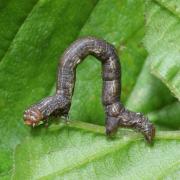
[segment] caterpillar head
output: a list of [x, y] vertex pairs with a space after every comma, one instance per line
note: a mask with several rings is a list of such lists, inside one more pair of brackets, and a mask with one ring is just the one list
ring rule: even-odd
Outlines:
[[24, 122], [26, 125], [33, 126], [33, 127], [39, 124], [39, 123], [43, 118], [43, 117], [40, 111], [36, 108], [32, 108], [34, 107], [27, 109], [24, 113]]

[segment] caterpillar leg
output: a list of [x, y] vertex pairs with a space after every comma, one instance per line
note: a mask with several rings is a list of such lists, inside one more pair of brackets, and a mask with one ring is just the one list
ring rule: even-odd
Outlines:
[[47, 119], [50, 115], [56, 114], [58, 111], [58, 116], [64, 115], [64, 112], [68, 112], [70, 107], [70, 104], [68, 100], [61, 96], [57, 95], [53, 96], [51, 96], [43, 99], [43, 100], [38, 103], [34, 105], [33, 105], [27, 109], [24, 113], [24, 120], [25, 124], [29, 125], [34, 127], [34, 126], [38, 125], [40, 121]]
[[69, 119], [69, 108], [65, 108], [68, 110], [66, 111], [62, 111], [62, 109], [58, 109], [53, 112], [50, 116], [52, 117], [59, 118], [57, 117], [62, 117], [62, 118], [66, 120], [64, 121], [68, 121]]
[[108, 116], [106, 120], [106, 134], [109, 135], [116, 133], [118, 129], [119, 125], [119, 119], [116, 117], [112, 117]]

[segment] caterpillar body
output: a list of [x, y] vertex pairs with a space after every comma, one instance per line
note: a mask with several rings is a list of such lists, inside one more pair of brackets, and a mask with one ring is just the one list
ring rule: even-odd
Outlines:
[[54, 96], [50, 96], [43, 99], [38, 103], [29, 107], [24, 113], [24, 118], [25, 124], [32, 126], [38, 125], [41, 120], [45, 120], [50, 116], [67, 116], [70, 108], [73, 94], [75, 81], [76, 77], [76, 69], [77, 65], [81, 63], [88, 55], [92, 55], [96, 57], [101, 62], [102, 66], [102, 78], [103, 82], [102, 97], [102, 101], [104, 108], [106, 116], [106, 134], [109, 135], [117, 131], [118, 127], [123, 127], [132, 128], [139, 131], [144, 135], [148, 142], [151, 142], [155, 135], [155, 129], [154, 127], [143, 114], [130, 111], [126, 109], [120, 101], [121, 87], [121, 70], [120, 61], [117, 54], [115, 47], [104, 40], [93, 37], [85, 37], [77, 40], [73, 43], [66, 50], [62, 56], [58, 67], [57, 82], [56, 93]]

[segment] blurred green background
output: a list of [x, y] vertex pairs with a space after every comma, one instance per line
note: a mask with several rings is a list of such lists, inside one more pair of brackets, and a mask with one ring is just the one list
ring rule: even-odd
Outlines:
[[[180, 79], [180, 0], [88, 0], [84, 1], [80, 0], [0, 0], [0, 135], [0, 179], [112, 179], [179, 179], [180, 175]], [[53, 124], [47, 129], [43, 126], [31, 129], [23, 124], [22, 115], [25, 108], [46, 96], [54, 94], [55, 90], [57, 66], [62, 53], [71, 43], [79, 37], [83, 37], [89, 35], [105, 39], [116, 47], [121, 61], [122, 71], [122, 88], [121, 101], [131, 110], [145, 113], [156, 126], [157, 134], [153, 145], [148, 145], [140, 134], [127, 130], [121, 129], [113, 139], [107, 138], [104, 133], [104, 112], [101, 102], [102, 81], [101, 76], [101, 64], [94, 57], [88, 57], [83, 63], [78, 66], [75, 88], [70, 114], [70, 124], [61, 123]]]

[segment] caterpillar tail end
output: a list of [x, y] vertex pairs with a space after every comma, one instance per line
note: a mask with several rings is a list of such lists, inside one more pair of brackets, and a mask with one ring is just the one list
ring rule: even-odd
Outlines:
[[131, 128], [142, 133], [147, 141], [148, 143], [152, 143], [153, 140], [155, 136], [155, 128], [153, 124], [149, 121], [147, 117], [145, 117], [142, 113], [138, 113], [130, 111], [126, 109], [124, 109], [124, 111], [119, 117], [119, 126], [124, 127]]
[[152, 143], [153, 140], [155, 136], [155, 129], [154, 125], [150, 122], [149, 122], [148, 118], [146, 118], [143, 114], [139, 113], [132, 112], [128, 110], [124, 109], [124, 112], [121, 112], [118, 116], [114, 117], [109, 117], [108, 115], [106, 122], [106, 133], [109, 137], [110, 136], [116, 133], [119, 127], [121, 127], [130, 128], [142, 133], [145, 138], [146, 139], [148, 143]]
[[134, 118], [132, 122], [134, 123], [134, 127], [133, 128], [138, 131], [142, 133], [149, 144], [151, 144], [155, 136], [155, 128], [153, 124], [149, 121], [149, 119], [142, 114], [140, 113], [136, 113], [132, 112], [132, 113], [134, 116]]

